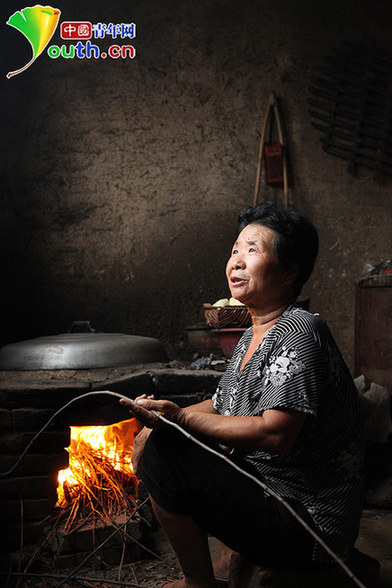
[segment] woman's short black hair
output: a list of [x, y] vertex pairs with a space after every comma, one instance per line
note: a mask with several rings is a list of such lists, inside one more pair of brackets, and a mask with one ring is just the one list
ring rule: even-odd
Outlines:
[[273, 241], [273, 246], [279, 265], [283, 271], [298, 270], [298, 275], [292, 285], [295, 298], [301, 291], [302, 287], [311, 275], [318, 252], [318, 237], [317, 230], [309, 219], [301, 213], [291, 208], [285, 209], [278, 206], [271, 202], [265, 202], [254, 207], [248, 207], [241, 212], [238, 218], [240, 232], [248, 225], [256, 223], [268, 227], [276, 233], [276, 237]]

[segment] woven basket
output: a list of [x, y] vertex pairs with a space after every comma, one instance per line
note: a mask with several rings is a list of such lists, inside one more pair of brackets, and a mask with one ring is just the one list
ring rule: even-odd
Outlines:
[[204, 303], [203, 306], [206, 323], [210, 326], [218, 329], [232, 327], [249, 327], [252, 323], [251, 317], [248, 310], [245, 306], [233, 306], [215, 307], [208, 303]]

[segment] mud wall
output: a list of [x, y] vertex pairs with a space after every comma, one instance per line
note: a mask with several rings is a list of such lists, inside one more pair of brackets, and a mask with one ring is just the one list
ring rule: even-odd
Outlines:
[[[183, 350], [186, 326], [202, 321], [202, 303], [228, 295], [223, 270], [234, 236], [238, 211], [252, 202], [260, 131], [269, 92], [273, 89], [279, 97], [287, 132], [293, 182], [289, 201], [312, 218], [319, 230], [321, 244], [318, 264], [305, 292], [311, 299], [311, 309], [326, 318], [351, 368], [353, 362], [355, 286], [367, 261], [391, 258], [391, 178], [383, 186], [374, 181], [372, 171], [362, 167], [354, 177], [347, 172], [347, 163], [324, 152], [308, 115], [308, 89], [313, 72], [331, 50], [347, 40], [366, 46], [374, 41], [392, 53], [390, 26], [392, 8], [389, 1], [324, 2], [280, 0], [274, 1], [160, 1], [59, 2], [63, 20], [137, 24], [135, 59], [50, 59], [45, 52], [23, 73], [7, 81], [4, 74], [28, 62], [32, 50], [18, 31], [2, 23], [1, 91], [2, 95], [1, 216], [0, 221], [2, 289], [3, 293], [1, 343], [66, 331], [73, 320], [89, 319], [96, 330], [151, 335], [161, 339], [172, 357]], [[262, 186], [262, 198], [282, 202], [282, 188]], [[7, 1], [1, 8], [1, 23], [22, 5]], [[52, 43], [62, 44], [57, 30]]]

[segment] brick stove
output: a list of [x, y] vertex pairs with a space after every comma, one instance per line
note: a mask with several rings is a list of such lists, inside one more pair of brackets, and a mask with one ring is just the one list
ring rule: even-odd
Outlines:
[[[183, 406], [203, 399], [213, 393], [221, 374], [210, 370], [200, 372], [188, 370], [176, 364], [154, 364], [144, 366], [72, 371], [0, 372], [0, 469], [3, 473], [12, 467], [31, 440], [54, 413], [75, 398], [93, 390], [111, 390], [133, 398], [144, 393], [171, 399]], [[8, 568], [9, 554], [19, 550], [21, 543], [21, 520], [23, 520], [23, 545], [32, 547], [38, 544], [47, 533], [39, 523], [52, 514], [57, 498], [56, 492], [58, 470], [68, 467], [68, 455], [64, 448], [70, 445], [70, 425], [107, 425], [129, 418], [129, 413], [119, 405], [117, 399], [111, 396], [91, 396], [74, 403], [59, 415], [36, 441], [17, 467], [9, 476], [0, 476], [0, 511], [3, 533], [7, 538], [7, 544], [3, 546], [3, 570]], [[80, 552], [80, 542], [91, 547], [91, 540], [86, 535], [73, 542], [67, 542], [63, 550], [70, 562], [77, 562], [76, 553]], [[140, 538], [140, 531], [133, 523], [130, 527], [131, 534]], [[60, 540], [58, 536], [52, 539], [53, 550]], [[107, 530], [102, 529], [98, 531], [104, 536]]]

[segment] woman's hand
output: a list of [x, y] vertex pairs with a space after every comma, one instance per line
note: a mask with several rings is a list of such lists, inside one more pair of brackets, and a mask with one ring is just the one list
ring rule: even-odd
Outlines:
[[184, 410], [174, 403], [167, 400], [155, 400], [153, 396], [148, 396], [144, 394], [144, 395], [138, 397], [133, 401], [129, 399], [122, 399], [119, 401], [121, 405], [129, 409], [132, 415], [138, 419], [144, 426], [152, 429], [158, 427], [164, 426], [164, 422], [160, 421], [158, 415], [162, 415], [167, 419], [175, 423], [182, 424]]
[[152, 399], [155, 397], [144, 394], [132, 400], [133, 399], [124, 398], [120, 399], [119, 403], [123, 406], [128, 409], [131, 414], [139, 420], [142, 425], [149, 428], [153, 428], [157, 425], [158, 417], [150, 411], [142, 407], [139, 403], [147, 399]]
[[132, 454], [132, 463], [134, 472], [137, 476], [139, 472], [140, 473], [144, 451], [144, 448], [148, 438], [152, 430], [146, 427], [144, 427], [136, 437], [135, 436]]
[[153, 396], [148, 396], [145, 394], [138, 397], [134, 400], [124, 398], [119, 401], [122, 406], [129, 409], [129, 412], [141, 422], [144, 426], [140, 433], [135, 437], [132, 455], [132, 461], [134, 472], [137, 475], [141, 468], [145, 444], [153, 428], [167, 426], [158, 418], [157, 414], [161, 414], [169, 420], [179, 423], [182, 419], [183, 410], [174, 403], [166, 400], [155, 400]]

